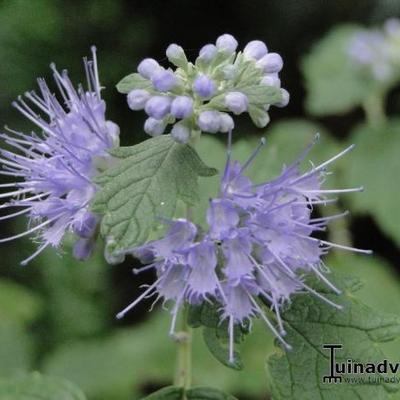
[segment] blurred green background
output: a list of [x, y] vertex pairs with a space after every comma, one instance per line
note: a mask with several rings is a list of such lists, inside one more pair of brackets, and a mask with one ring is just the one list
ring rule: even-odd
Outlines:
[[[366, 192], [345, 197], [339, 205], [352, 211], [351, 220], [334, 224], [329, 237], [337, 241], [375, 250], [372, 257], [339, 256], [335, 253], [326, 263], [335, 269], [361, 276], [366, 286], [357, 295], [373, 307], [400, 314], [400, 183], [400, 122], [395, 118], [400, 112], [399, 87], [393, 84], [388, 94], [387, 108], [388, 120], [376, 126], [368, 125], [358, 99], [342, 107], [354, 92], [346, 93], [347, 82], [342, 79], [341, 64], [335, 56], [335, 45], [327, 60], [323, 49], [314, 47], [328, 32], [342, 24], [381, 25], [386, 18], [400, 15], [400, 2], [395, 0], [285, 0], [220, 1], [38, 0], [2, 0], [0, 4], [0, 124], [27, 131], [33, 128], [9, 105], [20, 94], [35, 87], [36, 76], [50, 79], [49, 63], [53, 61], [61, 68], [67, 68], [76, 83], [84, 80], [81, 58], [89, 53], [91, 44], [97, 45], [101, 80], [106, 89], [102, 94], [107, 102], [108, 118], [120, 124], [122, 144], [135, 144], [145, 138], [142, 129], [144, 113], [129, 111], [124, 97], [116, 92], [115, 85], [122, 77], [133, 71], [140, 60], [149, 56], [164, 62], [166, 46], [173, 41], [183, 46], [189, 57], [195, 58], [200, 47], [226, 32], [232, 33], [242, 45], [255, 38], [265, 41], [270, 49], [281, 54], [285, 62], [281, 76], [282, 84], [292, 95], [288, 108], [271, 110], [271, 123], [264, 131], [256, 130], [245, 117], [240, 117], [236, 134], [236, 157], [245, 158], [262, 133], [268, 138], [269, 144], [252, 172], [254, 178], [274, 175], [283, 163], [291, 160], [318, 130], [323, 136], [312, 157], [316, 162], [325, 159], [351, 142], [358, 143], [358, 149], [335, 166], [335, 175], [327, 182], [332, 186], [366, 185]], [[152, 314], [147, 312], [151, 301], [142, 304], [123, 321], [116, 321], [114, 315], [140, 292], [139, 286], [152, 280], [151, 273], [133, 277], [134, 259], [127, 260], [121, 265], [108, 267], [103, 260], [101, 247], [89, 263], [78, 263], [69, 256], [68, 243], [61, 255], [48, 250], [26, 268], [18, 264], [32, 252], [34, 245], [27, 238], [1, 246], [0, 295], [0, 379], [9, 379], [34, 371], [64, 378], [78, 385], [90, 400], [135, 400], [172, 381], [175, 344], [167, 337], [168, 315], [157, 308]], [[242, 348], [246, 369], [241, 372], [227, 370], [209, 355], [200, 337], [196, 333], [194, 355], [194, 383], [226, 389], [242, 400], [259, 400], [269, 398], [264, 370], [265, 360], [273, 345], [271, 335], [257, 325]], [[205, 137], [199, 150], [212, 166], [221, 167], [223, 145]], [[25, 228], [26, 221], [2, 221], [2, 237]], [[400, 344], [398, 340], [385, 348], [392, 359], [400, 360]], [[205, 199], [215, 190], [216, 180], [201, 181]], [[319, 75], [338, 90], [315, 88]]]

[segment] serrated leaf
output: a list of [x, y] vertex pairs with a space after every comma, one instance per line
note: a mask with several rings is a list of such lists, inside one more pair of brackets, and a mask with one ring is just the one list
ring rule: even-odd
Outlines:
[[353, 35], [363, 29], [356, 25], [343, 25], [333, 29], [313, 47], [310, 53], [303, 58], [302, 65], [302, 70], [304, 75], [307, 92], [306, 102], [306, 106], [309, 112], [315, 115], [319, 116], [344, 113], [361, 104], [371, 91], [375, 90], [375, 84], [372, 79], [367, 79], [354, 68], [348, 55], [348, 46]]
[[0, 382], [0, 400], [35, 400], [39, 399], [44, 400], [85, 400], [86, 398], [84, 394], [77, 387], [62, 379], [46, 377], [36, 373], [30, 376], [5, 382]]
[[92, 206], [93, 210], [104, 214], [101, 224], [102, 235], [115, 240], [115, 250], [130, 248], [142, 243], [147, 239], [156, 217], [163, 217], [168, 218], [173, 216], [178, 198], [191, 205], [195, 204], [199, 200], [197, 176], [211, 176], [216, 174], [216, 170], [205, 165], [191, 146], [179, 144], [172, 140], [168, 134], [159, 137], [153, 138], [131, 147], [119, 148], [112, 151], [112, 155], [118, 160], [115, 165], [99, 176], [96, 181], [102, 188], [95, 197]]
[[400, 317], [375, 311], [364, 305], [353, 296], [354, 290], [360, 286], [357, 280], [346, 281], [330, 278], [336, 285], [345, 289], [343, 294], [339, 296], [324, 287], [322, 283], [313, 278], [309, 282], [314, 288], [331, 300], [343, 305], [343, 310], [339, 311], [309, 295], [296, 295], [289, 308], [283, 314], [288, 334], [285, 338], [293, 347], [293, 351], [285, 352], [280, 350], [275, 354], [270, 356], [267, 364], [268, 378], [274, 400], [283, 399], [287, 400], [330, 399], [348, 400], [363, 399], [388, 399], [388, 392], [398, 389], [389, 384], [383, 383], [373, 385], [323, 384], [323, 376], [329, 374], [329, 357], [322, 347], [325, 344], [342, 344], [343, 348], [336, 355], [337, 361], [345, 361], [349, 359], [364, 363], [381, 361], [386, 357], [378, 346], [382, 342], [393, 339], [400, 334]]
[[236, 398], [219, 390], [213, 388], [203, 387], [195, 387], [190, 389], [186, 392], [186, 396], [188, 400], [236, 400]]
[[399, 177], [400, 165], [400, 119], [393, 119], [382, 125], [374, 127], [365, 125], [359, 126], [351, 135], [349, 141], [356, 144], [356, 148], [351, 157], [347, 161], [343, 176], [348, 187], [364, 185], [366, 194], [346, 197], [354, 210], [360, 213], [372, 215], [382, 229], [400, 244], [400, 209], [399, 205], [400, 193]]
[[151, 81], [142, 77], [140, 74], [136, 73], [132, 73], [124, 77], [117, 85], [117, 90], [121, 93], [126, 94], [130, 92], [131, 90], [136, 89], [151, 89], [152, 87]]
[[203, 330], [203, 337], [208, 349], [214, 357], [224, 365], [235, 370], [243, 370], [243, 365], [239, 353], [235, 351], [234, 356], [234, 361], [230, 363], [229, 356], [229, 352], [227, 344], [223, 344], [216, 334], [216, 328], [211, 328], [205, 327]]
[[264, 106], [267, 104], [273, 104], [278, 102], [282, 100], [282, 95], [280, 89], [272, 86], [268, 86], [260, 84], [261, 85], [241, 86], [234, 89], [237, 90], [245, 94], [248, 99], [250, 104], [256, 106]]
[[144, 398], [141, 400], [182, 400], [183, 396], [183, 388], [171, 386], [160, 389], [156, 392], [155, 392]]

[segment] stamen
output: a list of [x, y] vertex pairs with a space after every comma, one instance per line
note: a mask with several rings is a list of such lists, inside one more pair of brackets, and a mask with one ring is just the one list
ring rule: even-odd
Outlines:
[[124, 309], [116, 315], [116, 318], [119, 319], [123, 318], [127, 312], [128, 312], [133, 308], [147, 296], [158, 284], [161, 280], [161, 278], [160, 278], [156, 281], [144, 292], [134, 301]]

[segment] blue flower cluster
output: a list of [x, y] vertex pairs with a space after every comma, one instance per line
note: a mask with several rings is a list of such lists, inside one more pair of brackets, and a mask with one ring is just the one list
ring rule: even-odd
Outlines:
[[230, 113], [236, 115], [248, 112], [254, 123], [259, 127], [265, 127], [269, 121], [268, 110], [271, 105], [282, 107], [288, 105], [289, 95], [285, 89], [281, 89], [279, 74], [284, 64], [279, 54], [268, 51], [267, 46], [262, 41], [256, 40], [249, 42], [242, 52], [237, 52], [238, 43], [232, 35], [224, 34], [217, 39], [215, 44], [208, 44], [202, 47], [194, 64], [189, 62], [182, 47], [172, 43], [166, 50], [167, 59], [176, 67], [176, 71], [162, 67], [155, 59], [146, 58], [137, 66], [138, 73], [133, 75], [132, 89], [127, 96], [128, 105], [133, 110], [144, 110], [148, 116], [143, 129], [151, 136], [161, 135], [169, 124], [173, 125], [170, 133], [175, 140], [186, 143], [198, 132], [214, 133], [231, 131], [234, 127], [234, 121]]
[[363, 30], [355, 34], [350, 41], [348, 48], [348, 54], [354, 65], [366, 72], [371, 77], [377, 81], [382, 83], [386, 83], [398, 78], [400, 74], [398, 72], [400, 64], [400, 20], [392, 18], [386, 21], [382, 30], [375, 29], [371, 30]]
[[[149, 265], [143, 269], [154, 268], [158, 279], [137, 299], [117, 316], [122, 316], [144, 298], [153, 295], [173, 303], [171, 335], [174, 331], [178, 310], [186, 302], [193, 304], [213, 300], [220, 304], [220, 319], [228, 321], [230, 361], [234, 359], [234, 325], [251, 323], [251, 318], [257, 316], [263, 319], [267, 325], [286, 348], [291, 346], [284, 341], [285, 332], [280, 313], [285, 304], [290, 301], [292, 295], [300, 291], [307, 291], [338, 309], [342, 308], [311, 288], [305, 283], [303, 274], [309, 272], [316, 274], [327, 286], [339, 293], [324, 275], [329, 270], [321, 258], [332, 247], [369, 254], [369, 251], [343, 246], [313, 237], [314, 234], [324, 230], [329, 221], [345, 216], [347, 212], [327, 217], [312, 217], [312, 210], [315, 205], [324, 205], [334, 201], [329, 195], [338, 193], [359, 191], [363, 188], [321, 190], [327, 165], [350, 151], [353, 145], [331, 159], [305, 173], [300, 173], [299, 164], [307, 155], [312, 145], [292, 164], [285, 168], [280, 175], [271, 181], [254, 184], [244, 173], [264, 143], [263, 141], [244, 165], [231, 161], [229, 148], [227, 162], [221, 182], [219, 197], [211, 200], [207, 215], [208, 230], [202, 233], [190, 220], [180, 219], [167, 222], [169, 229], [162, 239], [149, 242], [141, 247], [128, 251]], [[278, 330], [271, 322], [262, 308], [262, 300], [269, 303], [276, 316]]]
[[[96, 49], [92, 47], [93, 60], [83, 59], [88, 81], [88, 90], [80, 86], [76, 91], [65, 69], [61, 74], [52, 64], [54, 79], [60, 93], [61, 101], [52, 93], [43, 79], [38, 80], [40, 93], [28, 92], [13, 103], [19, 112], [39, 128], [41, 133], [25, 134], [21, 132], [10, 130], [0, 136], [13, 151], [4, 149], [0, 150], [2, 167], [0, 174], [19, 179], [18, 181], [1, 185], [1, 188], [14, 188], [9, 192], [0, 194], [0, 198], [10, 198], [8, 202], [0, 206], [1, 209], [18, 209], [0, 218], [4, 220], [25, 214], [29, 216], [31, 227], [24, 232], [14, 236], [0, 239], [0, 243], [37, 233], [40, 244], [37, 250], [21, 264], [26, 264], [49, 245], [58, 248], [66, 232], [70, 231], [78, 238], [74, 246], [74, 256], [81, 260], [87, 259], [92, 251], [99, 218], [89, 210], [90, 202], [97, 190], [93, 180], [102, 168], [106, 167], [110, 157], [108, 150], [119, 145], [119, 127], [105, 118], [106, 106], [100, 95], [101, 87], [98, 74], [96, 55]], [[37, 111], [42, 113], [43, 118]]]

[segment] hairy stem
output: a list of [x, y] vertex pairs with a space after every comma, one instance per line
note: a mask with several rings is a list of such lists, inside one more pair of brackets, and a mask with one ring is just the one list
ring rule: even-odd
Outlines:
[[186, 390], [190, 388], [191, 384], [192, 350], [192, 329], [188, 326], [187, 321], [187, 307], [185, 307], [183, 314], [181, 317], [181, 324], [180, 331], [176, 334], [175, 338], [178, 347], [177, 352], [177, 361], [175, 374], [175, 378], [174, 382], [175, 386], [182, 387]]

